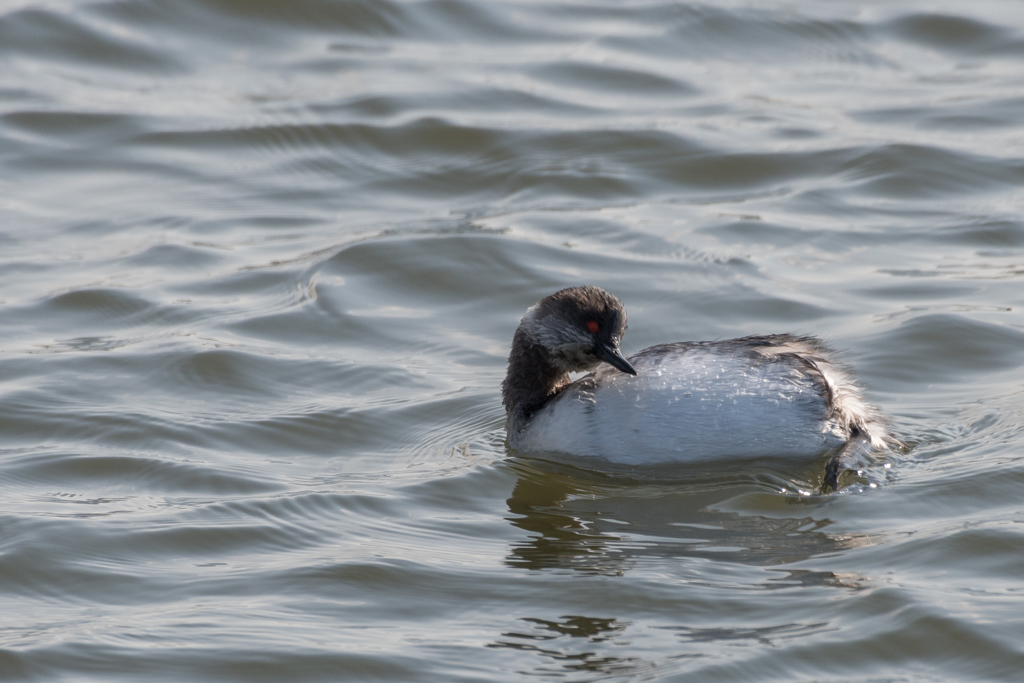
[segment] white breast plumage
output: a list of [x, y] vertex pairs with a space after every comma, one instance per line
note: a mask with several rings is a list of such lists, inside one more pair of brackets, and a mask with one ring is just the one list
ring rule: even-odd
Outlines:
[[829, 408], [820, 379], [809, 375], [801, 364], [773, 358], [762, 361], [735, 353], [735, 349], [710, 345], [696, 345], [640, 354], [629, 359], [640, 374], [632, 376], [607, 367], [567, 388], [535, 415], [513, 439], [512, 447], [529, 451], [557, 451], [586, 456], [599, 456], [618, 463], [689, 462], [725, 457], [781, 456], [808, 457], [842, 444], [847, 436], [836, 421], [829, 419]]

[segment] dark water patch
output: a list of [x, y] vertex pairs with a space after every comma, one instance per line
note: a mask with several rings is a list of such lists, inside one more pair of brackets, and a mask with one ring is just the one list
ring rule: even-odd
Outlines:
[[908, 145], [889, 145], [860, 153], [840, 168], [856, 184], [859, 192], [877, 196], [909, 199], [947, 196], [956, 193], [990, 192], [995, 185], [1019, 186], [1024, 183], [1024, 166], [1019, 159], [1005, 160], [928, 147]]
[[84, 289], [56, 295], [47, 301], [45, 306], [61, 316], [73, 315], [89, 318], [102, 318], [110, 320], [134, 317], [154, 309], [155, 305], [130, 290], [107, 288], [101, 289]]
[[207, 247], [193, 244], [180, 244], [166, 243], [151, 246], [136, 254], [121, 261], [125, 266], [164, 269], [176, 271], [198, 269], [209, 269], [221, 263], [224, 259], [224, 252]]
[[1005, 220], [972, 221], [960, 226], [952, 226], [940, 231], [930, 231], [930, 239], [945, 241], [952, 244], [967, 245], [976, 245], [980, 247], [1019, 247], [1024, 246], [1024, 222], [1017, 220]]
[[627, 52], [694, 60], [721, 59], [733, 62], [768, 59], [775, 63], [812, 59], [817, 62], [861, 65], [886, 68], [890, 62], [870, 44], [871, 28], [857, 22], [833, 18], [824, 21], [796, 15], [785, 17], [775, 12], [751, 8], [722, 8], [707, 6], [678, 6], [654, 4], [638, 11], [622, 11], [622, 19], [643, 27], [637, 36], [615, 35], [601, 37], [602, 44]]
[[[505, 463], [485, 464], [472, 456], [473, 446], [464, 450], [456, 445], [451, 456], [458, 468], [451, 470], [451, 476], [426, 478], [406, 484], [401, 488], [402, 494], [425, 510], [433, 510], [432, 515], [483, 525], [497, 523], [506, 528], [506, 535], [510, 535], [511, 529], [500, 517], [492, 516], [494, 500], [489, 492], [504, 490], [515, 481], [515, 474]], [[494, 534], [494, 529], [486, 525], [487, 533]], [[420, 522], [427, 525], [433, 523], [428, 520]]]
[[913, 278], [925, 278], [999, 280], [1016, 278], [1024, 274], [1024, 269], [1016, 264], [993, 264], [989, 263], [975, 264], [961, 263], [957, 264], [942, 264], [933, 269], [885, 270], [880, 272], [898, 277]]
[[[276, 519], [269, 522], [260, 522], [253, 518], [227, 519], [218, 514], [215, 520], [199, 524], [191, 522], [187, 516], [174, 525], [162, 524], [149, 529], [137, 527], [127, 534], [111, 528], [102, 543], [106, 558], [118, 560], [126, 565], [127, 572], [131, 572], [134, 558], [149, 556], [157, 560], [164, 558], [177, 562], [184, 556], [197, 563], [228, 559], [243, 560], [245, 556], [264, 553], [284, 553], [319, 546], [324, 539], [324, 533], [316, 528]], [[242, 594], [251, 593], [251, 588], [240, 584], [237, 591]], [[165, 590], [173, 595], [177, 590], [168, 586]]]
[[31, 89], [27, 88], [13, 87], [6, 87], [0, 86], [0, 101], [6, 103], [20, 101], [31, 101], [37, 98], [38, 94]]
[[1007, 97], [989, 98], [975, 97], [953, 102], [934, 102], [924, 106], [919, 106], [851, 111], [848, 115], [855, 120], [877, 125], [898, 125], [917, 129], [959, 132], [974, 130], [981, 132], [1019, 126], [1018, 113], [1024, 105], [1024, 100], [1018, 97]]
[[[863, 294], [886, 300], [907, 300], [916, 301], [960, 299], [971, 295], [980, 293], [981, 288], [970, 284], [948, 283], [930, 283], [926, 285], [913, 282], [897, 282], [883, 284], [863, 289]], [[909, 314], [909, 310], [901, 314]]]
[[[302, 569], [295, 577], [297, 583], [317, 585], [327, 595], [347, 595], [353, 589], [370, 594], [384, 594], [390, 590], [400, 591], [408, 600], [391, 605], [389, 611], [393, 617], [422, 617], [423, 605], [415, 596], [431, 594], [442, 594], [454, 597], [461, 591], [475, 601], [486, 601], [494, 598], [504, 590], [514, 593], [527, 592], [528, 587], [519, 583], [504, 587], [477, 583], [472, 586], [461, 586], [452, 574], [473, 573], [472, 569], [445, 566], [440, 557], [429, 563], [382, 557], [367, 561], [328, 562]], [[460, 612], [459, 601], [439, 601], [438, 607], [456, 614]]]
[[535, 41], [556, 39], [567, 33], [567, 28], [531, 21], [523, 21], [524, 16], [512, 8], [490, 3], [482, 3], [469, 0], [426, 0], [417, 7], [420, 21], [429, 28], [420, 35], [427, 35], [436, 40], [457, 39], [478, 42], [507, 41], [522, 45]]
[[[388, 681], [427, 681], [438, 674], [437, 667], [425, 666], [423, 659], [390, 651], [387, 658], [349, 651], [342, 646], [325, 643], [321, 647], [307, 645], [298, 649], [291, 644], [278, 650], [252, 647], [252, 634], [223, 636], [210, 635], [204, 647], [177, 648], [171, 653], [140, 649], [137, 641], [161, 640], [118, 629], [117, 635], [128, 643], [113, 646], [95, 641], [93, 636], [84, 630], [64, 636], [65, 643], [37, 649], [24, 658], [26, 668], [34, 675], [47, 678], [72, 666], [89, 680], [126, 681], [140, 674], [153, 681], [179, 681], [183, 678], [202, 677], [215, 680], [269, 682], [295, 676], [305, 681], [373, 680]], [[216, 652], [230, 651], [228, 659], [211, 652], [210, 643], [216, 643]], [[470, 680], [441, 668], [445, 675], [454, 676], [453, 681]], [[191, 624], [184, 613], [179, 624]]]
[[739, 286], [706, 293], [698, 299], [687, 302], [686, 307], [695, 312], [711, 317], [724, 324], [731, 322], [746, 322], [757, 320], [765, 322], [773, 326], [807, 324], [836, 314], [835, 310], [810, 303], [772, 295], [762, 291], [743, 291]]
[[[815, 236], [810, 231], [803, 229], [766, 221], [753, 217], [747, 219], [714, 224], [699, 230], [703, 232], [714, 235], [717, 239], [750, 247], [753, 244], [769, 244], [776, 247], [790, 247], [808, 243], [814, 240]], [[827, 239], [834, 240], [834, 235], [829, 235]]]
[[256, 453], [269, 452], [278, 455], [314, 455], [322, 457], [333, 457], [354, 451], [371, 452], [388, 449], [389, 439], [385, 436], [392, 417], [388, 412], [389, 401], [365, 401], [362, 409], [310, 406], [304, 409], [294, 409], [281, 414], [206, 424], [199, 430], [202, 442]]
[[[335, 290], [345, 305], [361, 308], [360, 302], [370, 301], [369, 291], [387, 292], [386, 300], [406, 308], [410, 316], [425, 317], [422, 313], [439, 306], [473, 302], [503, 294], [504, 286], [492, 280], [480, 279], [471, 297], [463, 297], [461, 302], [453, 297], [463, 291], [461, 285], [481, 269], [496, 270], [507, 266], [509, 262], [501, 239], [491, 235], [455, 234], [365, 241], [348, 246], [316, 266], [317, 275], [344, 277], [344, 284], [332, 291], [321, 285], [318, 299], [333, 295]], [[424, 253], [436, 254], [437, 260], [423, 261], [420, 257]]]
[[[539, 225], [507, 235], [463, 233], [365, 241], [351, 245], [315, 267], [318, 294], [316, 305], [340, 317], [357, 311], [357, 323], [373, 317], [376, 331], [391, 330], [394, 337], [408, 336], [411, 330], [443, 325], [449, 317], [465, 312], [480, 320], [491, 320], [507, 327], [504, 335], [486, 344], [498, 343], [503, 357], [516, 323], [526, 308], [550, 292], [581, 281], [580, 272], [622, 295], [622, 284], [629, 282], [628, 270], [638, 264], [667, 282], [682, 274], [694, 276], [716, 270], [703, 253], [682, 261], [663, 249], [656, 260], [633, 253], [652, 241], [617, 230], [615, 236], [608, 236], [607, 225], [587, 217], [571, 224], [576, 245], [559, 244], [556, 240], [534, 241]], [[627, 305], [647, 305], [663, 296], [669, 300], [674, 294], [648, 291], [644, 297], [628, 301]], [[376, 309], [363, 307], [380, 294], [387, 305]], [[744, 270], [742, 259], [725, 265]], [[553, 233], [559, 226], [543, 225], [544, 232]], [[624, 243], [609, 249], [609, 237]], [[327, 279], [340, 277], [345, 281], [339, 285]], [[464, 282], [474, 283], [472, 291], [465, 290]]]
[[[176, 453], [193, 448], [201, 448], [207, 443], [194, 427], [176, 420], [156, 416], [148, 411], [127, 408], [112, 412], [89, 412], [80, 408], [68, 410], [65, 402], [45, 398], [34, 405], [28, 404], [25, 395], [13, 392], [4, 397], [5, 413], [0, 419], [0, 423], [11, 443], [50, 445], [65, 443], [96, 443], [111, 447], [132, 450], [161, 450]], [[66, 412], [60, 414], [53, 414], [59, 404]]]
[[[502, 195], [525, 201], [546, 196], [591, 198], [633, 196], [640, 192], [616, 166], [651, 166], [653, 171], [670, 156], [677, 157], [691, 153], [684, 141], [664, 133], [613, 131], [589, 131], [585, 133], [530, 133], [455, 125], [439, 119], [421, 119], [412, 123], [390, 127], [361, 124], [268, 127], [236, 130], [165, 132], [138, 136], [139, 145], [244, 151], [266, 148], [272, 155], [283, 154], [282, 164], [293, 165], [299, 161], [291, 156], [301, 149], [318, 156], [304, 158], [302, 164], [312, 163], [364, 189], [436, 197], [440, 194], [482, 201], [481, 190], [491, 197], [498, 187]], [[611, 155], [609, 162], [597, 164], [586, 160]], [[580, 158], [580, 162], [565, 161], [568, 155]]]
[[0, 15], [0, 54], [19, 55], [49, 62], [87, 64], [95, 68], [135, 71], [151, 75], [170, 75], [182, 72], [181, 63], [170, 51], [156, 49], [152, 41], [127, 38], [115, 31], [100, 31], [97, 25], [71, 13], [59, 13], [31, 8], [26, 8]]
[[[843, 607], [853, 615], [837, 622], [848, 635], [844, 638], [832, 635], [795, 643], [789, 649], [793, 657], [784, 663], [773, 657], [769, 648], [759, 649], [748, 656], [698, 669], [695, 673], [707, 681], [748, 680], [783, 681], [793, 675], [811, 677], [823, 667], [846, 671], [855, 670], [862, 680], [910, 681], [925, 680], [951, 680], [955, 677], [974, 678], [978, 680], [1012, 680], [1014, 668], [1020, 665], [1021, 657], [989, 626], [962, 621], [958, 610], [901, 598], [900, 591], [893, 588], [881, 588], [871, 594], [853, 600], [855, 604]], [[859, 615], [866, 609], [880, 608], [886, 601], [894, 623], [890, 626], [865, 623]], [[873, 651], [869, 662], [860, 655], [870, 642]], [[945, 674], [935, 677], [935, 670], [941, 667]]]
[[682, 626], [667, 628], [677, 633], [681, 641], [697, 643], [719, 641], [734, 641], [753, 640], [763, 644], [773, 644], [783, 641], [819, 633], [840, 630], [831, 626], [830, 622], [825, 621], [808, 624], [794, 623], [758, 628], [695, 628]]
[[414, 13], [410, 7], [402, 3], [373, 0], [341, 0], [337, 2], [323, 2], [316, 0], [300, 0], [283, 5], [275, 2], [246, 2], [242, 0], [203, 0], [194, 4], [210, 12], [220, 14], [242, 23], [259, 23], [274, 27], [286, 26], [295, 29], [327, 33], [351, 33], [362, 36], [395, 37], [414, 32], [417, 27]]
[[453, 682], [473, 680], [458, 672], [436, 665], [427, 665], [423, 659], [406, 654], [391, 653], [385, 660], [378, 656], [345, 651], [327, 653], [309, 652], [296, 652], [290, 649], [277, 652], [266, 652], [240, 651], [231, 663], [211, 662], [208, 667], [210, 676], [225, 677], [234, 680], [274, 682], [292, 676], [302, 676], [303, 680], [332, 682], [337, 680], [428, 681], [438, 675], [449, 677]]
[[[187, 356], [183, 364], [174, 358], [166, 359], [164, 367], [135, 376], [125, 362], [105, 356], [102, 363], [90, 362], [91, 375], [83, 373], [82, 362], [70, 363], [81, 379], [67, 391], [59, 413], [44, 389], [12, 389], [3, 395], [4, 415], [0, 419], [11, 442], [40, 440], [44, 443], [91, 442], [113, 448], [179, 451], [171, 444], [256, 453], [339, 455], [357, 449], [395, 452], [407, 448], [445, 449], [466, 437], [447, 436], [461, 424], [469, 436], [480, 419], [479, 400], [470, 393], [451, 399], [433, 394], [438, 384], [417, 372], [396, 373], [393, 369], [306, 361], [284, 361], [231, 351], [213, 351]], [[115, 376], [133, 377], [135, 402], [131, 409], [112, 410], [104, 406], [111, 398], [105, 382], [109, 376], [102, 368], [114, 369]], [[399, 420], [415, 419], [420, 413], [422, 426], [390, 437], [380, 426]], [[58, 374], [53, 381], [61, 385], [68, 380]], [[437, 435], [423, 442], [425, 431]], [[412, 386], [421, 396], [407, 395]], [[432, 426], [439, 414], [449, 414]], [[452, 400], [450, 412], [442, 409]], [[144, 356], [134, 360], [145, 364]]]
[[259, 396], [271, 391], [279, 396], [282, 389], [290, 385], [297, 391], [314, 376], [334, 369], [321, 363], [310, 363], [313, 367], [302, 368], [302, 363], [233, 349], [216, 349], [195, 352], [179, 360], [168, 372], [175, 377], [165, 377], [164, 381], [182, 385], [183, 390], [195, 392], [235, 393]]
[[[74, 340], [106, 339], [113, 344], [110, 348], [141, 340], [170, 334], [181, 325], [193, 324], [209, 315], [210, 311], [184, 305], [180, 302], [169, 305], [153, 301], [155, 292], [125, 287], [101, 287], [74, 290], [56, 295], [35, 303], [19, 305], [0, 310], [0, 319], [12, 330], [18, 330], [23, 339], [30, 340], [27, 352], [40, 353], [75, 349]], [[116, 330], [118, 335], [110, 335], [111, 330]]]
[[192, 514], [209, 523], [225, 523], [230, 519], [258, 519], [269, 524], [292, 524], [321, 529], [323, 543], [335, 542], [338, 536], [355, 532], [360, 527], [357, 518], [380, 519], [389, 519], [401, 516], [404, 507], [398, 498], [392, 495], [375, 495], [362, 493], [300, 492], [268, 498], [236, 500], [206, 505]]
[[[463, 192], [481, 184], [478, 179], [472, 182], [468, 175], [461, 179], [468, 182], [460, 186], [459, 167], [469, 165], [487, 165], [512, 155], [503, 140], [507, 136], [493, 130], [452, 125], [438, 120], [424, 120], [415, 123], [392, 127], [385, 127], [356, 124], [295, 125], [207, 131], [168, 131], [138, 136], [137, 143], [143, 147], [156, 146], [175, 149], [190, 148], [205, 150], [217, 149], [252, 155], [263, 149], [272, 156], [281, 155], [283, 164], [294, 164], [298, 161], [290, 156], [302, 151], [326, 156], [303, 160], [320, 164], [320, 170], [329, 169], [338, 177], [362, 185], [391, 176], [406, 177], [409, 185], [417, 185], [419, 172], [434, 166], [434, 173], [448, 174], [450, 188]], [[267, 158], [263, 164], [276, 163]]]
[[531, 73], [535, 78], [568, 88], [588, 88], [606, 93], [610, 91], [635, 96], [669, 95], [676, 96], [694, 94], [694, 88], [679, 80], [644, 72], [595, 64], [566, 62], [546, 65], [533, 69]]
[[338, 102], [315, 103], [310, 106], [311, 111], [325, 115], [353, 115], [370, 118], [390, 118], [402, 113], [418, 105], [411, 101], [401, 97], [377, 95], [359, 97], [354, 99], [346, 98]]
[[136, 338], [124, 338], [104, 336], [86, 336], [63, 339], [56, 339], [49, 343], [36, 344], [28, 353], [57, 353], [78, 352], [109, 351], [129, 346], [140, 341]]
[[[218, 273], [199, 279], [185, 279], [181, 282], [170, 284], [167, 288], [167, 292], [211, 305], [237, 302], [242, 298], [260, 298], [264, 306], [273, 308], [294, 307], [303, 297], [298, 276], [294, 270], [288, 269], [286, 264], [278, 262], [227, 273]], [[199, 261], [213, 264], [226, 258], [201, 247], [195, 250], [208, 257]], [[173, 259], [190, 256], [192, 249], [173, 249], [169, 256]]]
[[32, 136], [34, 143], [39, 144], [45, 140], [56, 141], [65, 144], [111, 145], [129, 138], [143, 129], [138, 117], [107, 113], [38, 110], [34, 111], [22, 110], [0, 115], [0, 124], [11, 127], [21, 136]]
[[482, 433], [503, 424], [504, 412], [493, 389], [497, 385], [491, 385], [482, 390], [467, 388], [458, 390], [452, 394], [437, 395], [431, 402], [419, 402], [396, 409], [393, 417], [418, 426], [398, 439], [392, 439], [391, 448], [404, 444], [406, 453], [415, 453], [420, 458], [435, 460], [454, 450], [456, 459], [461, 458], [460, 450], [470, 440], [477, 442]]
[[1024, 332], [1010, 327], [977, 321], [960, 315], [934, 313], [917, 316], [879, 335], [866, 355], [862, 374], [882, 389], [893, 389], [901, 384], [918, 386], [967, 381], [985, 374], [1014, 369], [1024, 363]]
[[[118, 596], [154, 588], [153, 583], [137, 577], [111, 574], [109, 566], [93, 568], [84, 567], [75, 547], [67, 548], [68, 557], [59, 563], [55, 563], [47, 547], [47, 541], [52, 542], [49, 534], [40, 534], [37, 543], [19, 539], [7, 544], [4, 556], [0, 558], [0, 575], [3, 579], [3, 593], [8, 600], [31, 597], [41, 601], [55, 601], [67, 585], [77, 585], [80, 592], [76, 593], [75, 603], [119, 603]], [[91, 534], [79, 534], [79, 540], [90, 538], [96, 540]]]
[[396, 123], [399, 117], [413, 113], [423, 113], [433, 118], [440, 118], [444, 112], [456, 109], [464, 113], [473, 112], [490, 115], [501, 115], [509, 111], [534, 114], [545, 119], [589, 116], [600, 112], [604, 109], [592, 104], [571, 101], [557, 93], [543, 93], [491, 86], [433, 94], [418, 93], [416, 97], [395, 95], [387, 96], [362, 96], [354, 99], [347, 97], [336, 102], [318, 102], [311, 105], [310, 110], [326, 116], [347, 118], [388, 119]]
[[[137, 218], [126, 220], [122, 219], [116, 220], [109, 216], [104, 216], [100, 218], [73, 218], [60, 224], [60, 231], [62, 235], [80, 238], [93, 238], [93, 242], [85, 241], [84, 245], [95, 244], [102, 237], [108, 236], [112, 233], [117, 234], [124, 234], [148, 228], [169, 231], [175, 231], [185, 228], [194, 223], [184, 216], [171, 214], [150, 216], [143, 219]], [[119, 255], [124, 252], [116, 251]]]
[[891, 22], [885, 28], [901, 39], [911, 41], [955, 55], [976, 57], [997, 55], [1024, 56], [1024, 38], [1011, 29], [962, 15], [931, 13], [914, 13]]
[[[358, 317], [348, 318], [341, 312], [324, 303], [322, 293], [317, 298], [316, 309], [323, 309], [324, 315], [314, 315], [305, 310], [290, 310], [264, 315], [255, 314], [237, 322], [228, 322], [223, 325], [224, 329], [241, 337], [273, 342], [297, 342], [307, 349], [317, 347], [337, 347], [344, 339], [362, 339], [367, 346], [380, 350], [394, 350], [396, 346], [401, 348], [403, 340], [383, 333], [372, 325], [361, 321]], [[347, 354], [351, 360], [352, 354]]]
[[[1016, 588], [1015, 582], [1006, 580], [1007, 573], [1016, 564], [1024, 545], [1024, 537], [1017, 528], [1020, 524], [1009, 520], [991, 523], [972, 520], [964, 523], [962, 528], [930, 533], [928, 538], [908, 541], [905, 545], [908, 552], [916, 561], [926, 561], [930, 556], [933, 567], [942, 567], [942, 572], [946, 572], [966, 569], [980, 578], [984, 577], [983, 585], [965, 581], [959, 588], [962, 593], [975, 592], [982, 595], [987, 594], [997, 598]], [[1020, 484], [1019, 476], [1016, 484]]]
[[1, 469], [8, 480], [40, 486], [109, 491], [117, 490], [123, 493], [183, 493], [200, 496], [219, 495], [231, 496], [260, 494], [280, 490], [280, 484], [256, 477], [255, 472], [229, 471], [213, 465], [196, 461], [172, 461], [144, 454], [89, 455], [69, 453], [31, 453], [20, 457], [6, 459]]
[[244, 412], [246, 404], [252, 409], [271, 403], [284, 406], [294, 401], [321, 400], [326, 402], [356, 405], [367, 398], [428, 393], [437, 386], [428, 378], [412, 369], [402, 370], [391, 365], [360, 358], [357, 362], [341, 358], [287, 357], [228, 349], [216, 349], [178, 354], [163, 367], [154, 371], [148, 381], [154, 381], [169, 394], [191, 394], [195, 400], [210, 401]]
[[[427, 197], [456, 196], [462, 202], [480, 202], [499, 189], [506, 203], [536, 202], [545, 197], [614, 200], [672, 193], [785, 188], [787, 184], [814, 178], [842, 175], [857, 182], [858, 192], [887, 197], [925, 197], [992, 190], [993, 184], [1016, 186], [1024, 182], [1021, 163], [921, 146], [891, 145], [866, 151], [859, 148], [818, 152], [755, 154], [710, 153], [682, 137], [662, 132], [599, 129], [582, 132], [522, 132], [456, 125], [442, 120], [426, 118], [398, 126], [339, 124], [264, 127], [229, 130], [164, 132], [139, 135], [137, 141], [140, 146], [232, 150], [248, 154], [263, 148], [268, 154], [255, 157], [263, 168], [331, 174], [353, 187]], [[318, 197], [323, 190], [309, 190]]]
[[675, 194], [688, 187], [704, 190], [713, 188], [717, 191], [743, 189], [777, 189], [781, 186], [786, 189], [786, 184], [803, 178], [827, 176], [837, 172], [851, 153], [843, 150], [820, 153], [783, 153], [761, 154], [739, 153], [735, 154], [715, 152], [696, 155], [684, 158], [672, 149], [664, 149], [661, 153], [644, 160], [644, 165], [650, 164], [656, 171], [659, 177], [676, 188]]
[[781, 127], [774, 132], [774, 136], [780, 139], [795, 140], [802, 140], [820, 137], [823, 134], [818, 130], [802, 127], [796, 127], [791, 126], [787, 127]]
[[[297, 36], [285, 24], [269, 25], [257, 20], [256, 12], [248, 18], [222, 11], [217, 2], [207, 3], [202, 0], [179, 2], [172, 8], [162, 3], [143, 0], [107, 0], [93, 5], [88, 10], [105, 22], [112, 22], [136, 33], [170, 45], [180, 62], [194, 72], [222, 58], [229, 58], [230, 50], [257, 45], [265, 50], [276, 51], [294, 42]], [[253, 10], [260, 7], [273, 9], [273, 3], [261, 2], [253, 5]], [[188, 49], [181, 49], [181, 36], [187, 36]]]
[[280, 125], [276, 126], [258, 126], [230, 129], [198, 130], [168, 130], [141, 135], [136, 138], [137, 145], [158, 146], [174, 149], [186, 148], [249, 151], [265, 148], [271, 150], [299, 149], [304, 147], [319, 148], [329, 148], [333, 146], [346, 146], [358, 149], [359, 143], [371, 126], [326, 125]]
[[[997, 445], [1011, 442], [1010, 435], [984, 429], [980, 435], [966, 431], [938, 444], [928, 444], [913, 451], [910, 457], [897, 464], [897, 470], [903, 480], [903, 487], [907, 500], [904, 506], [907, 511], [922, 513], [927, 509], [927, 496], [932, 494], [937, 481], [945, 487], [943, 524], [958, 525], [962, 522], [970, 527], [994, 524], [1013, 532], [1017, 512], [1010, 506], [1002, 509], [977, 501], [977, 491], [983, 491], [992, 498], [1002, 500], [1001, 496], [1012, 496], [1024, 479], [1021, 457], [1005, 457], [1005, 451]], [[994, 446], [978, 452], [973, 445], [980, 440]]]
[[0, 667], [11, 680], [32, 680], [37, 678], [30, 665], [27, 657], [14, 652], [9, 649], [4, 648], [0, 650]]

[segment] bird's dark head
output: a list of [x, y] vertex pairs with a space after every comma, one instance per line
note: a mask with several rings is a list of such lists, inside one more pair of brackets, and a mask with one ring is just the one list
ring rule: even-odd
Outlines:
[[520, 324], [520, 329], [530, 341], [542, 348], [551, 362], [564, 372], [591, 371], [601, 362], [606, 362], [623, 372], [636, 375], [636, 369], [619, 353], [619, 344], [627, 326], [627, 315], [620, 301], [614, 296], [595, 286], [581, 286], [564, 289], [543, 299], [527, 311]]

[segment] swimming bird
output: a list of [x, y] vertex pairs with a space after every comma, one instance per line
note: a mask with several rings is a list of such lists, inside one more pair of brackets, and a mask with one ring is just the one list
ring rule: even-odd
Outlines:
[[[556, 451], [581, 456], [592, 456], [621, 464], [682, 463], [764, 456], [809, 459], [834, 451], [826, 470], [823, 488], [838, 489], [838, 478], [847, 463], [866, 451], [898, 445], [881, 413], [867, 403], [856, 380], [828, 346], [815, 337], [778, 334], [714, 341], [665, 343], [647, 348], [625, 358], [618, 349], [627, 325], [627, 313], [618, 298], [595, 286], [578, 286], [557, 291], [527, 310], [515, 332], [502, 389], [508, 445], [518, 451]], [[577, 381], [570, 381], [569, 372], [593, 371]]]

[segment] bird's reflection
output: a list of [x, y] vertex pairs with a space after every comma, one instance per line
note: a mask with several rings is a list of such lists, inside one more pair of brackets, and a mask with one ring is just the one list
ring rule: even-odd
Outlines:
[[561, 666], [557, 668], [540, 667], [535, 673], [539, 675], [556, 675], [566, 672], [582, 672], [604, 676], [628, 674], [634, 677], [644, 666], [644, 662], [640, 657], [617, 656], [597, 651], [599, 645], [621, 636], [629, 624], [612, 618], [600, 618], [581, 616], [565, 616], [558, 620], [548, 620], [529, 618], [522, 619], [526, 628], [505, 632], [499, 640], [489, 646], [495, 648], [506, 648], [537, 653]]
[[[822, 465], [795, 472], [772, 466], [689, 470], [681, 481], [678, 471], [594, 471], [564, 463], [531, 458], [511, 458], [508, 462], [519, 476], [508, 502], [511, 524], [529, 533], [527, 539], [513, 543], [505, 559], [509, 566], [533, 571], [558, 570], [628, 578], [631, 570], [669, 561], [665, 566], [683, 568], [689, 587], [733, 587], [738, 575], [721, 569], [733, 563], [767, 568], [743, 588], [766, 590], [823, 587], [859, 591], [865, 582], [861, 577], [790, 567], [790, 563], [866, 544], [866, 538], [826, 532], [831, 523], [822, 513], [835, 498], [811, 495], [820, 488]], [[776, 643], [836, 629], [827, 619], [777, 623], [719, 624], [681, 614], [682, 624], [634, 625], [635, 609], [620, 610], [598, 598], [593, 606], [606, 612], [600, 616], [520, 616], [519, 626], [506, 631], [489, 646], [530, 652], [542, 657], [534, 675], [566, 677], [644, 677], [656, 671], [683, 670], [704, 660], [717, 644], [753, 643], [774, 647]], [[659, 632], [676, 644], [653, 647], [672, 654], [652, 660], [649, 642]], [[646, 645], [633, 648], [630, 641], [639, 637]], [[703, 560], [686, 564], [688, 558]]]
[[[830, 499], [806, 494], [817, 489], [810, 476], [763, 469], [739, 475], [734, 471], [712, 470], [689, 472], [686, 481], [668, 479], [653, 472], [598, 473], [550, 461], [519, 458], [511, 461], [519, 477], [508, 503], [512, 524], [530, 533], [530, 539], [513, 545], [506, 561], [511, 566], [536, 570], [562, 568], [601, 574], [622, 574], [643, 557], [689, 557], [722, 560], [751, 565], [785, 564], [863, 544], [859, 538], [822, 532], [831, 522], [815, 512]], [[773, 506], [769, 515], [748, 511], [745, 501]]]

